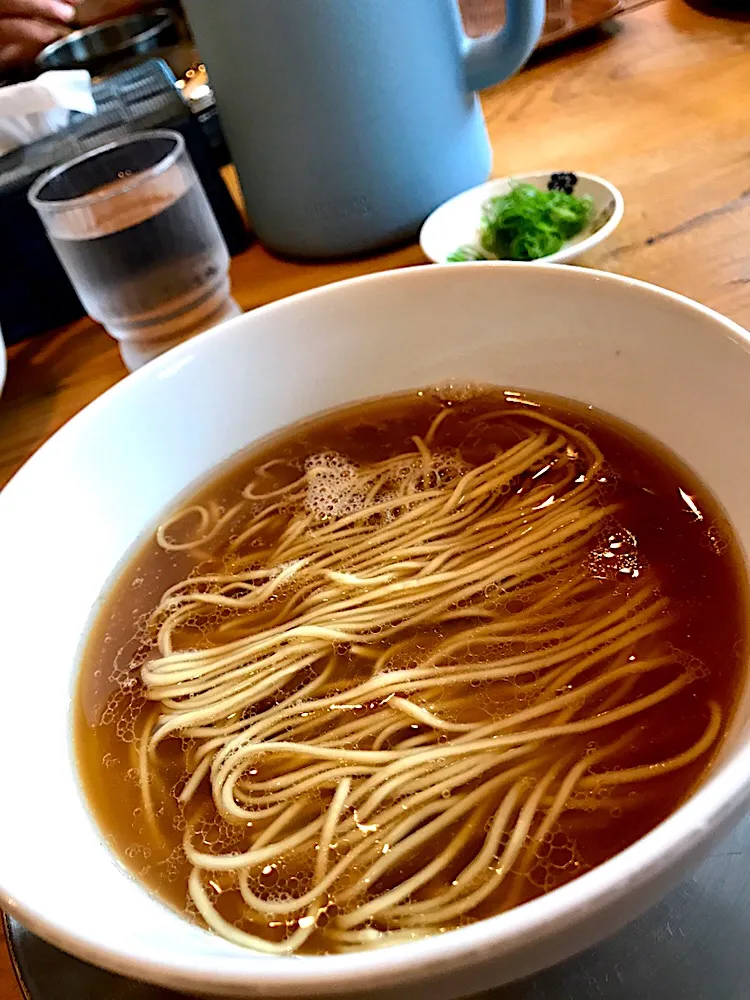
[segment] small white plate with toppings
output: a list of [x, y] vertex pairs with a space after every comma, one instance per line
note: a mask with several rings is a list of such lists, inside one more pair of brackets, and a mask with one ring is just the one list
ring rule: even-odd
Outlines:
[[[620, 223], [624, 210], [624, 201], [620, 190], [603, 178], [584, 173], [539, 171], [492, 180], [461, 193], [438, 207], [423, 224], [420, 234], [420, 245], [425, 255], [434, 263], [443, 263], [458, 256], [464, 260], [522, 259], [531, 264], [540, 259], [546, 263], [565, 263], [574, 260], [609, 237]], [[494, 198], [505, 196], [523, 185], [529, 185], [542, 193], [555, 189], [590, 204], [583, 225], [575, 234], [561, 240], [555, 238], [555, 233], [540, 233], [544, 241], [556, 249], [532, 260], [513, 255], [506, 250], [502, 256], [482, 246], [482, 219], [484, 206]], [[533, 237], [534, 229], [532, 212], [525, 231]], [[516, 246], [528, 250], [528, 243], [522, 240]], [[539, 212], [539, 222], [547, 218]]]

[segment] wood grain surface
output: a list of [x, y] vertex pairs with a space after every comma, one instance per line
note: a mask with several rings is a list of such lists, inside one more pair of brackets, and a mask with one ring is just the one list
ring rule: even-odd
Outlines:
[[[626, 204], [625, 220], [612, 239], [591, 254], [586, 264], [651, 281], [691, 296], [750, 326], [750, 122], [746, 98], [750, 90], [750, 25], [708, 18], [691, 11], [679, 0], [625, 0], [629, 8], [606, 33], [553, 59], [537, 61], [517, 78], [484, 94], [484, 106], [494, 149], [496, 175], [536, 169], [585, 170], [605, 176], [622, 188]], [[56, 333], [10, 347], [8, 379], [0, 404], [0, 480], [2, 484], [66, 420], [125, 375], [115, 343], [95, 323], [85, 319]], [[256, 245], [232, 262], [233, 293], [245, 310], [309, 288], [359, 274], [425, 262], [414, 244], [373, 258], [351, 262], [297, 263], [277, 259]], [[7, 953], [0, 941], [0, 1000], [20, 1000]]]

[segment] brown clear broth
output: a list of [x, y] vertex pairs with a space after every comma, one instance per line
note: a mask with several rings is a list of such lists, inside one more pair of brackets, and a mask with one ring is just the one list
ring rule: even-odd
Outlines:
[[[424, 434], [434, 416], [447, 405], [460, 410], [444, 424], [443, 446], [459, 446], [467, 421], [518, 398], [537, 405], [545, 413], [586, 431], [600, 448], [607, 462], [602, 501], [621, 504], [618, 523], [637, 538], [643, 573], [654, 575], [660, 590], [679, 609], [678, 622], [669, 626], [668, 638], [685, 659], [700, 665], [694, 681], [646, 719], [636, 763], [657, 762], [678, 753], [700, 737], [705, 725], [708, 700], [720, 703], [725, 733], [743, 676], [748, 641], [746, 624], [747, 582], [741, 554], [727, 519], [707, 489], [674, 454], [634, 428], [582, 404], [544, 395], [487, 389], [463, 399], [438, 391], [413, 392], [349, 407], [287, 429], [233, 461], [186, 495], [190, 503], [212, 499], [225, 508], [234, 503], [259, 466], [274, 457], [291, 464], [321, 451], [339, 451], [355, 462], [373, 462], [412, 448], [411, 435]], [[97, 614], [85, 647], [75, 705], [75, 739], [81, 778], [90, 807], [112, 850], [125, 868], [173, 908], [195, 918], [185, 890], [189, 868], [180, 845], [186, 820], [172, 793], [156, 801], [162, 843], [152, 836], [142, 814], [134, 741], [143, 725], [138, 674], [130, 668], [143, 652], [137, 623], [156, 606], [163, 591], [195, 568], [195, 557], [162, 551], [151, 536], [137, 546]], [[652, 779], [642, 805], [621, 814], [564, 812], [540, 870], [526, 872], [515, 902], [530, 899], [612, 857], [668, 817], [699, 782], [716, 754], [715, 750], [682, 770]], [[191, 809], [207, 810], [199, 830], [207, 849], [229, 843], [241, 846], [242, 840], [217, 819], [205, 781]], [[162, 743], [159, 753], [160, 780], [165, 789], [178, 789], [185, 773], [185, 748], [178, 738]], [[504, 909], [508, 896], [500, 894], [473, 916], [486, 916]], [[502, 428], [496, 426], [478, 449], [502, 439]], [[234, 899], [228, 898], [222, 912], [229, 920], [237, 916]], [[121, 691], [123, 678], [128, 678], [129, 693], [113, 706], [113, 693]], [[632, 766], [632, 753], [626, 748], [615, 765]], [[324, 950], [314, 934], [305, 950]], [[612, 601], [621, 600], [621, 592], [613, 585]], [[289, 480], [281, 471], [278, 485]], [[275, 484], [266, 476], [264, 488]]]

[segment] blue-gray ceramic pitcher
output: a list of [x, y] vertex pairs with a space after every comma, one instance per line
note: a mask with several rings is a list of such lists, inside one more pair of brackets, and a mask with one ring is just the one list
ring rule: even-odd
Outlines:
[[542, 30], [546, 0], [507, 0], [506, 26], [497, 34], [471, 40], [465, 34], [456, 0], [185, 0], [184, 4], [216, 97], [220, 115], [257, 236], [269, 247], [286, 254], [325, 258], [370, 250], [412, 236], [429, 213], [444, 200], [486, 179], [491, 168], [491, 150], [476, 91], [501, 81], [519, 69], [534, 48]]

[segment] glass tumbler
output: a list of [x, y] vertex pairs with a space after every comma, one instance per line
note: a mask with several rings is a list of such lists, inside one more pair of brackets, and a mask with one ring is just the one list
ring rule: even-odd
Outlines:
[[544, 30], [546, 35], [564, 31], [570, 27], [572, 22], [571, 0], [547, 0], [547, 16]]
[[231, 296], [228, 273], [229, 256], [224, 239], [180, 134], [165, 130], [131, 134], [87, 153], [40, 176], [29, 191], [29, 200], [40, 216], [58, 256], [89, 315], [100, 323], [119, 341], [122, 359], [131, 370], [189, 337], [241, 312]]
[[[505, 0], [459, 0], [465, 30], [470, 37], [477, 37], [498, 31], [505, 22]], [[572, 0], [547, 0], [547, 14], [543, 35], [557, 34], [569, 28], [572, 23]]]

